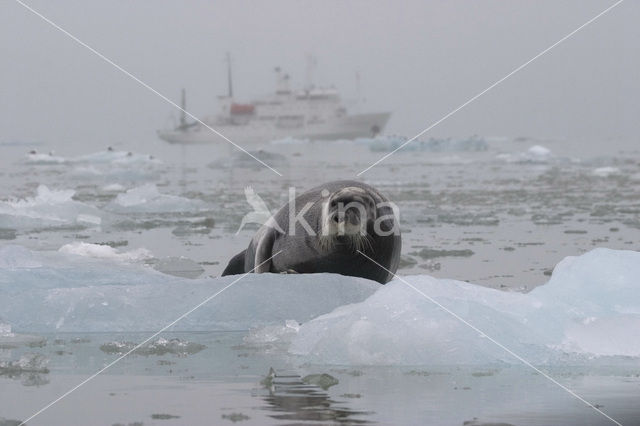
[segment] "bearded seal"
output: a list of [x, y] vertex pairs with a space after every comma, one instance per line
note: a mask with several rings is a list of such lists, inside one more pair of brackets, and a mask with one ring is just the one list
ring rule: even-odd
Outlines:
[[[251, 272], [260, 273], [268, 272], [279, 273], [333, 273], [370, 279], [384, 284], [391, 280], [398, 266], [401, 249], [401, 239], [397, 208], [375, 188], [357, 181], [343, 180], [326, 183], [303, 193], [289, 201], [259, 229], [246, 249], [232, 258], [221, 276]], [[372, 260], [380, 264], [383, 268], [375, 264]]]

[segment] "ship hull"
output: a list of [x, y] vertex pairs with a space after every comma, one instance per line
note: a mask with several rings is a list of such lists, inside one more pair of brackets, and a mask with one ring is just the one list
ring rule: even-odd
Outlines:
[[[237, 144], [256, 144], [288, 138], [307, 140], [327, 140], [352, 139], [362, 137], [371, 137], [383, 131], [390, 117], [390, 113], [370, 113], [344, 116], [318, 123], [313, 123], [298, 127], [290, 128], [277, 127], [272, 123], [261, 123], [253, 121], [243, 125], [223, 125], [207, 124], [225, 137]], [[224, 143], [224, 139], [206, 127], [199, 124], [184, 130], [158, 131], [158, 136], [169, 143], [180, 144], [193, 144]]]

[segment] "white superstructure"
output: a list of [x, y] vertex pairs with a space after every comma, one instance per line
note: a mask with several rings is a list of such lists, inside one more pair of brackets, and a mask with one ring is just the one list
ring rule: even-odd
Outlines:
[[[388, 112], [358, 114], [348, 114], [336, 89], [332, 88], [318, 88], [311, 86], [301, 90], [291, 90], [289, 86], [289, 76], [276, 67], [277, 84], [275, 93], [264, 98], [245, 104], [235, 102], [231, 82], [231, 73], [229, 68], [229, 95], [219, 97], [221, 110], [218, 115], [202, 118], [202, 121], [236, 143], [246, 144], [267, 142], [287, 138], [318, 140], [350, 139], [360, 137], [375, 136], [383, 130], [390, 117]], [[188, 123], [183, 112], [178, 126], [171, 130], [158, 130], [158, 136], [171, 143], [222, 143], [222, 138], [198, 122]], [[183, 90], [183, 109], [185, 100]]]

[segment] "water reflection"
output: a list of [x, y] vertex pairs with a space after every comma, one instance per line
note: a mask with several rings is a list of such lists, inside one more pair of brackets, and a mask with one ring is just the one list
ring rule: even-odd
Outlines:
[[276, 413], [268, 415], [276, 420], [293, 421], [305, 421], [328, 422], [344, 424], [370, 424], [374, 422], [357, 417], [375, 414], [369, 411], [356, 411], [344, 406], [344, 402], [335, 401], [318, 385], [306, 384], [304, 379], [298, 375], [276, 374], [272, 370], [263, 383], [267, 395], [262, 398], [268, 405], [264, 408]]

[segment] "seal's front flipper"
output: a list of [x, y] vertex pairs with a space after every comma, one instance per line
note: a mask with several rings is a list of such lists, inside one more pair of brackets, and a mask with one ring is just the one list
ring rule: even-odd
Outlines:
[[229, 262], [222, 274], [222, 276], [241, 274], [245, 273], [245, 258], [246, 250], [244, 250], [233, 257]]
[[285, 271], [279, 272], [282, 274], [298, 274], [298, 272], [292, 269], [288, 269]]
[[263, 226], [254, 239], [254, 241], [257, 241], [255, 251], [255, 259], [254, 266], [255, 266], [254, 273], [263, 273], [271, 271], [273, 252], [273, 245], [276, 238], [276, 230], [270, 227]]

